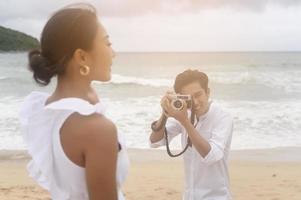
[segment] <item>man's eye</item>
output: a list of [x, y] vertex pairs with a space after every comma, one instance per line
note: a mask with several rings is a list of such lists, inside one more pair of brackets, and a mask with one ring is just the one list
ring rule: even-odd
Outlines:
[[194, 97], [198, 97], [202, 96], [202, 93], [198, 93], [194, 95], [196, 96]]

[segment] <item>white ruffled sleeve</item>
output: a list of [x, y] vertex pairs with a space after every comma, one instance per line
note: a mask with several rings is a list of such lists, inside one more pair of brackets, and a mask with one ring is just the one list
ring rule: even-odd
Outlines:
[[28, 153], [32, 158], [30, 162], [28, 163], [27, 168], [30, 177], [34, 179], [38, 184], [51, 193], [53, 199], [58, 200], [64, 199], [68, 199], [69, 195], [66, 191], [61, 190], [55, 181], [53, 170], [53, 162], [51, 136], [52, 131], [52, 127], [46, 126], [41, 125], [50, 124], [52, 119], [51, 115], [45, 115], [44, 105], [47, 98], [49, 94], [38, 92], [33, 92], [27, 96], [21, 106], [19, 114], [19, 118], [21, 123], [21, 129], [24, 135], [24, 139], [26, 143]]

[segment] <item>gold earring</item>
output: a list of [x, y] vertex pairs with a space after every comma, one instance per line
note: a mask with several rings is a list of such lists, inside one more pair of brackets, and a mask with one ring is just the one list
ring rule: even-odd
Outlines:
[[90, 72], [90, 67], [86, 65], [82, 65], [81, 67], [80, 65], [80, 74], [84, 76], [87, 76]]

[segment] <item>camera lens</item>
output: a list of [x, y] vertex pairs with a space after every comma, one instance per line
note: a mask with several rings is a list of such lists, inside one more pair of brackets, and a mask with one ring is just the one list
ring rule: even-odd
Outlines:
[[182, 101], [181, 100], [177, 100], [173, 102], [174, 107], [178, 109], [181, 109], [183, 105]]

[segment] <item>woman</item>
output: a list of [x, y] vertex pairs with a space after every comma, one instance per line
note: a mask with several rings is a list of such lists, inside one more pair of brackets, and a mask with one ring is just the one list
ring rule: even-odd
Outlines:
[[29, 66], [33, 74], [34, 80], [41, 85], [47, 86], [53, 77], [57, 76], [57, 87], [51, 95], [40, 92], [32, 92], [25, 100], [22, 106], [20, 116], [25, 133], [28, 146], [28, 153], [33, 157], [27, 167], [31, 177], [50, 192], [52, 199], [57, 200], [83, 200], [87, 199], [94, 200], [123, 200], [124, 198], [120, 188], [126, 177], [128, 166], [128, 160], [123, 139], [118, 133], [114, 123], [104, 116], [104, 105], [99, 101], [98, 96], [91, 86], [91, 81], [109, 81], [111, 77], [111, 66], [114, 55], [108, 36], [104, 28], [98, 20], [95, 8], [89, 5], [84, 7], [70, 6], [58, 11], [49, 19], [42, 32], [40, 50], [34, 50], [29, 53]]

